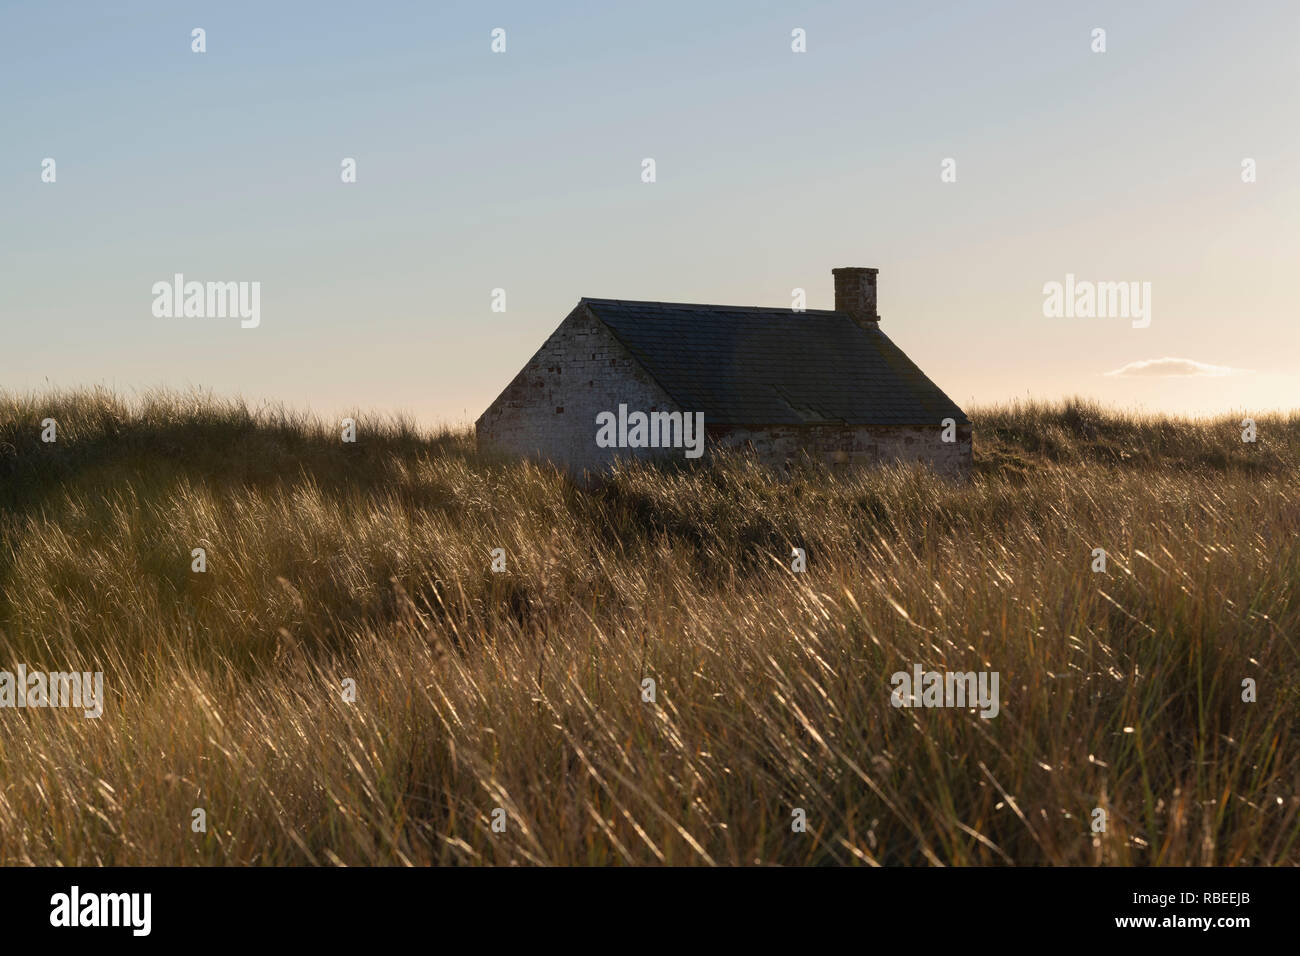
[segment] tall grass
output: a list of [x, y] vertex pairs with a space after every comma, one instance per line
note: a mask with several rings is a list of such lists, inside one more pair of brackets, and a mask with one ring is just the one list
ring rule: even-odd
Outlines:
[[[833, 474], [811, 469], [778, 479], [735, 457], [692, 470], [621, 469], [597, 489], [578, 489], [546, 467], [480, 459], [470, 436], [359, 416], [359, 441], [345, 445], [331, 422], [199, 395], [152, 394], [130, 403], [105, 392], [0, 395], [0, 669], [103, 670], [108, 702], [98, 721], [69, 710], [0, 709], [0, 862], [11, 864], [1062, 864], [1249, 865], [1300, 863], [1300, 416], [1259, 418], [1259, 442], [1241, 443], [1239, 417], [1194, 422], [1114, 413], [1080, 402], [976, 410], [976, 479], [955, 485], [916, 468]], [[891, 673], [927, 669], [1000, 673], [1001, 713], [891, 707]], [[807, 549], [808, 573], [791, 573], [791, 548]], [[44, 418], [58, 420], [58, 441], [40, 442]], [[207, 550], [207, 574], [189, 570], [196, 547]], [[507, 572], [491, 573], [491, 549], [505, 549]], [[1107, 572], [1092, 573], [1093, 548], [1107, 550]], [[792, 832], [794, 809], [806, 811], [808, 832]], [[1256, 681], [1258, 701], [1242, 701], [1243, 679]], [[206, 811], [207, 832], [192, 831], [194, 808]], [[1107, 811], [1105, 832], [1092, 832], [1095, 809]]]

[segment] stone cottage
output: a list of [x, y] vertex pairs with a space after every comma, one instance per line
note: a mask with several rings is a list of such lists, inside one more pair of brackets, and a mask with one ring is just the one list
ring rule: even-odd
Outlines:
[[835, 306], [833, 311], [686, 304], [583, 298], [475, 424], [479, 450], [549, 460], [574, 475], [604, 469], [618, 456], [696, 457], [720, 448], [749, 448], [766, 464], [782, 467], [807, 457], [836, 467], [913, 460], [927, 461], [942, 475], [968, 476], [972, 458], [971, 425], [964, 413], [881, 331], [876, 301], [877, 268], [834, 268]]

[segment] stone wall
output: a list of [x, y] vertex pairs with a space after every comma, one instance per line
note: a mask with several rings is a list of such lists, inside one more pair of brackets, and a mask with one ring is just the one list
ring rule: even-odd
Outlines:
[[893, 462], [927, 462], [937, 473], [961, 479], [970, 475], [972, 457], [971, 426], [959, 426], [956, 431], [956, 442], [941, 442], [941, 427], [802, 425], [783, 425], [758, 427], [736, 426], [707, 426], [706, 450], [717, 447], [751, 449], [760, 461], [771, 467], [780, 469], [797, 463], [805, 456], [834, 468], [870, 465]]
[[617, 412], [620, 403], [642, 412], [678, 410], [676, 406], [606, 327], [579, 304], [475, 424], [479, 451], [548, 460], [578, 476], [585, 469], [596, 471], [607, 467], [615, 454], [636, 455], [682, 454], [681, 450], [598, 448], [596, 442], [598, 412]]

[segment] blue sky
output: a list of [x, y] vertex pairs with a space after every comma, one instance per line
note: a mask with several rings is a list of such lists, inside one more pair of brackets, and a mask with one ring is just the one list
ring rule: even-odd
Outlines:
[[[960, 404], [1083, 393], [1119, 405], [1197, 413], [1296, 406], [1300, 369], [1295, 273], [1300, 251], [1298, 3], [972, 3], [152, 3], [0, 4], [0, 323], [0, 388], [105, 384], [120, 390], [195, 386], [334, 413], [350, 408], [408, 412], [427, 424], [476, 418], [581, 296], [783, 306], [800, 286], [814, 309], [832, 306], [831, 267], [878, 266], [882, 327]], [[151, 285], [180, 271], [189, 279], [262, 282], [262, 322], [253, 330], [225, 318], [154, 318]], [[1070, 274], [1086, 280], [1151, 282], [1151, 326], [1138, 330], [1123, 318], [1045, 318], [1043, 285]], [[1234, 370], [1228, 375], [1106, 375], [1125, 366], [1169, 357]], [[358, 182], [339, 182], [342, 158], [357, 159]], [[191, 28], [206, 29], [207, 53], [191, 53]], [[791, 29], [807, 30], [807, 53], [791, 52]], [[657, 182], [641, 182], [642, 158], [656, 159]], [[492, 289], [506, 289], [507, 312], [490, 311]], [[506, 29], [506, 53], [489, 50], [494, 27]], [[1244, 157], [1257, 161], [1257, 182], [1240, 181]], [[56, 159], [57, 182], [41, 182], [43, 158]], [[940, 163], [955, 158], [957, 182], [941, 182]], [[1091, 51], [1093, 28], [1106, 29], [1106, 53]], [[1162, 363], [1147, 370], [1193, 372], [1197, 366]]]

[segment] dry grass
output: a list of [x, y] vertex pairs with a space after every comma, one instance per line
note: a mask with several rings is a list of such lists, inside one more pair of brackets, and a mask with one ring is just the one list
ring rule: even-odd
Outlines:
[[[915, 864], [1292, 864], [1300, 863], [1300, 474], [1300, 416], [1261, 418], [1259, 443], [1242, 444], [1236, 419], [1195, 422], [1124, 416], [1079, 403], [977, 410], [977, 477], [963, 486], [905, 468], [839, 477], [812, 470], [778, 482], [740, 459], [677, 473], [629, 468], [595, 491], [579, 491], [545, 468], [479, 460], [469, 437], [360, 418], [357, 445], [311, 419], [194, 396], [154, 395], [130, 404], [100, 392], [0, 397], [0, 669], [104, 670], [108, 705], [98, 721], [65, 710], [0, 710], [0, 862], [11, 864], [846, 863]], [[935, 669], [999, 671], [1002, 712], [989, 721], [966, 709], [893, 709], [889, 676], [916, 663]], [[808, 574], [790, 573], [790, 547], [807, 548]], [[207, 548], [209, 573], [190, 573], [191, 548]], [[489, 572], [489, 549], [506, 548], [508, 573]], [[59, 441], [40, 443], [40, 419], [58, 419]], [[1108, 573], [1090, 572], [1093, 547], [1110, 552]], [[808, 833], [791, 832], [793, 807], [807, 810]], [[194, 807], [207, 810], [208, 833], [191, 832]], [[1106, 833], [1090, 832], [1094, 807], [1108, 811]], [[1241, 701], [1245, 677], [1258, 682], [1258, 703]], [[642, 702], [642, 678], [657, 682], [657, 703]], [[507, 813], [506, 833], [489, 829], [495, 807]], [[356, 680], [356, 703], [341, 700], [343, 679]]]

